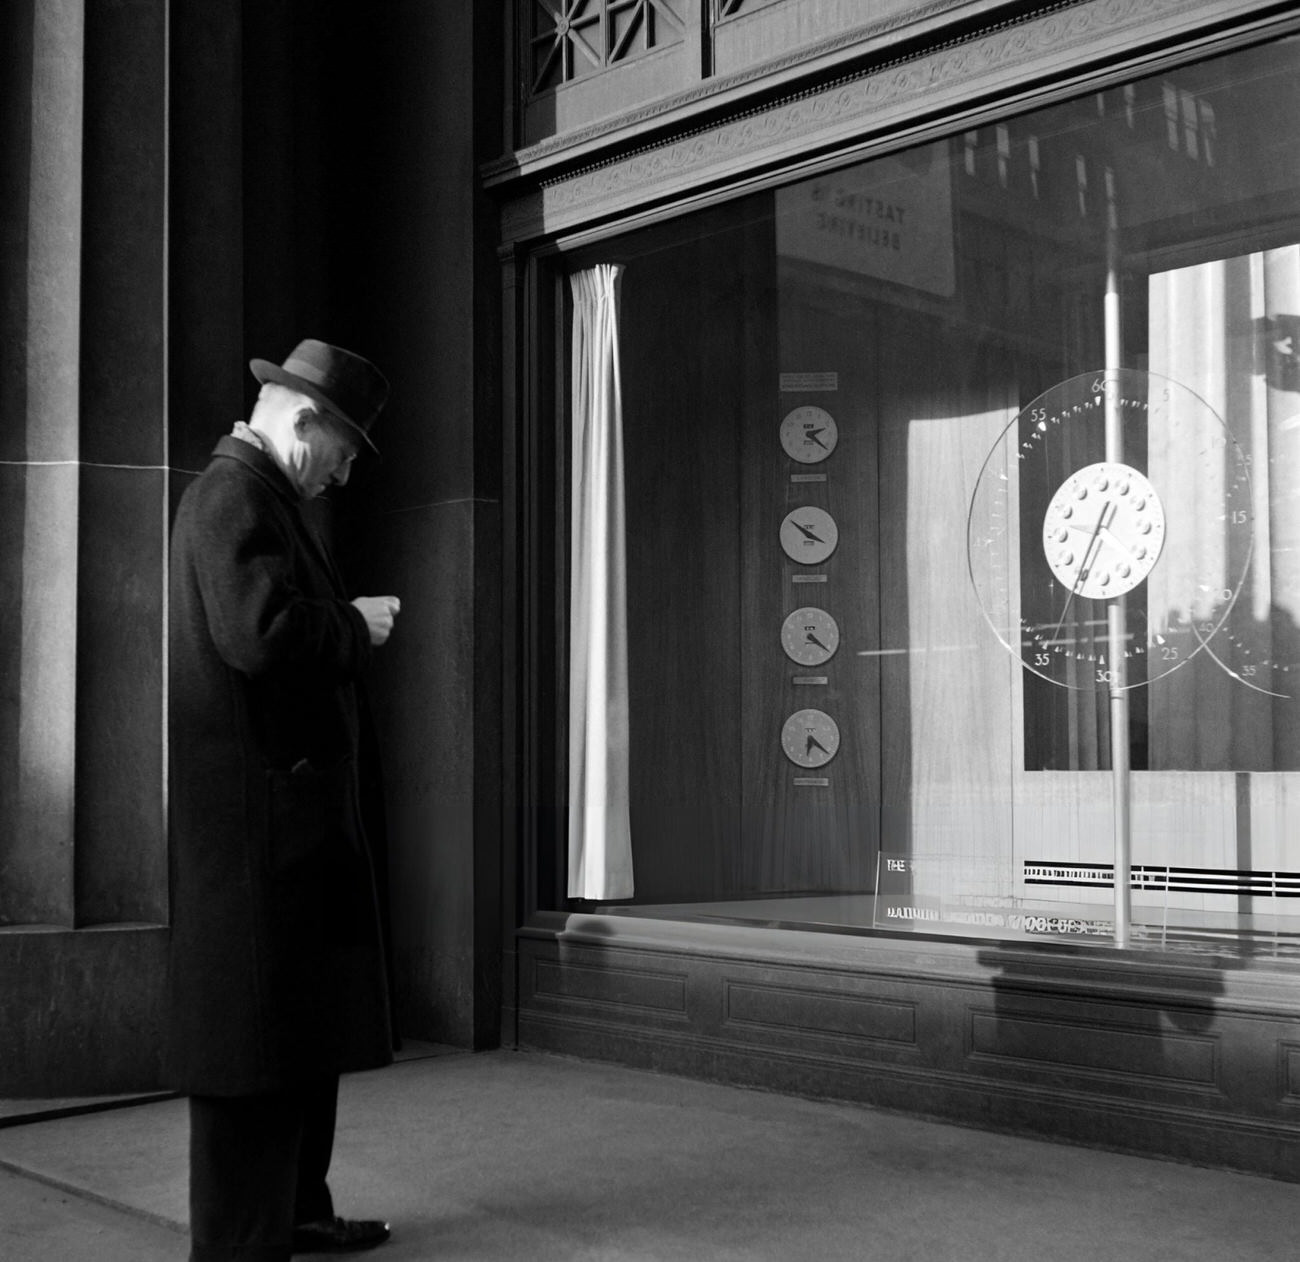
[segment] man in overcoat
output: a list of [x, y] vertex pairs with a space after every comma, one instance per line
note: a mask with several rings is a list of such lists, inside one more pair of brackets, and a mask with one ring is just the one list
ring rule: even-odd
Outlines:
[[373, 653], [388, 638], [399, 606], [396, 597], [349, 597], [327, 549], [303, 515], [302, 504], [332, 485], [342, 485], [388, 394], [388, 382], [367, 359], [310, 339], [281, 364], [252, 360], [261, 391], [249, 421], [219, 441], [210, 464], [181, 497], [172, 536], [169, 637], [172, 896], [169, 1062], [173, 1084], [190, 1097], [191, 1259], [287, 1259], [293, 1252], [365, 1249], [389, 1237], [387, 1223], [336, 1217], [326, 1178], [332, 1148], [339, 1073], [387, 1065], [393, 1044], [375, 852], [383, 843], [375, 750], [361, 680]]

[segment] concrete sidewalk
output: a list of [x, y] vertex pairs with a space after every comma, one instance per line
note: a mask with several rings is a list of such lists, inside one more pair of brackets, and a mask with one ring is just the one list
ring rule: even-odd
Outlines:
[[[883, 1259], [893, 1262], [1091, 1262], [1122, 1257], [1127, 1262], [1279, 1262], [1300, 1257], [1296, 1223], [1300, 1191], [1294, 1184], [952, 1127], [843, 1104], [817, 1102], [538, 1054], [505, 1052], [431, 1055], [344, 1080], [332, 1182], [340, 1213], [391, 1219], [394, 1239], [371, 1256], [393, 1262], [434, 1259], [614, 1262]], [[150, 1262], [185, 1258], [187, 1105], [169, 1100], [0, 1128], [0, 1257], [7, 1262]]]

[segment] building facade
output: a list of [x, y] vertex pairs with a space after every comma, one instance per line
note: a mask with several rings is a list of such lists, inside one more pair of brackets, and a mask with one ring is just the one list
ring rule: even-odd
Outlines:
[[1296, 163], [1275, 120], [1296, 101], [1296, 16], [1291, 6], [1147, 3], [855, 5], [803, 2], [550, 4], [515, 7], [515, 149], [484, 171], [502, 209], [510, 393], [505, 536], [519, 541], [506, 668], [523, 900], [505, 991], [520, 1044], [875, 1104], [1295, 1176], [1294, 807], [1297, 762], [1297, 458], [1290, 313], [1297, 287]]
[[318, 335], [369, 354], [394, 380], [377, 462], [321, 522], [365, 585], [403, 596], [403, 619], [373, 681], [387, 764], [398, 1005], [411, 1037], [550, 1049], [1294, 1177], [1300, 1176], [1300, 804], [1300, 170], [1288, 134], [1300, 111], [1300, 12], [1260, 0], [881, 0], [519, 0], [475, 7], [280, 3], [220, 13], [188, 0], [135, 6], [32, 0], [6, 10], [6, 46], [28, 50], [6, 84], [4, 478], [0, 844], [1, 1093], [79, 1094], [153, 1086], [166, 928], [165, 554], [169, 505], [250, 398], [245, 363]]

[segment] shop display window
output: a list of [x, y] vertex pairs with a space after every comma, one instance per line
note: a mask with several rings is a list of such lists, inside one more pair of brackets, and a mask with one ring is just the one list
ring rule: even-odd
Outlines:
[[561, 419], [556, 444], [555, 828], [542, 905], [854, 932], [917, 932], [1287, 955], [1300, 944], [1300, 156], [1300, 41], [1286, 40], [1236, 51], [814, 174], [565, 253], [551, 411]]

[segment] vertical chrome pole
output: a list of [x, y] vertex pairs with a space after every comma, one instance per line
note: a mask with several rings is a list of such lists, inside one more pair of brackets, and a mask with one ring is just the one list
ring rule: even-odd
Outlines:
[[[1111, 739], [1114, 846], [1113, 869], [1114, 909], [1114, 943], [1121, 948], [1129, 945], [1131, 914], [1130, 878], [1131, 844], [1129, 716], [1125, 650], [1125, 597], [1118, 597], [1107, 604], [1110, 735]], [[1105, 368], [1105, 459], [1111, 463], [1124, 462], [1121, 397], [1118, 371], [1123, 364], [1118, 227], [1113, 174], [1106, 171], [1107, 216], [1107, 265], [1104, 304]]]

